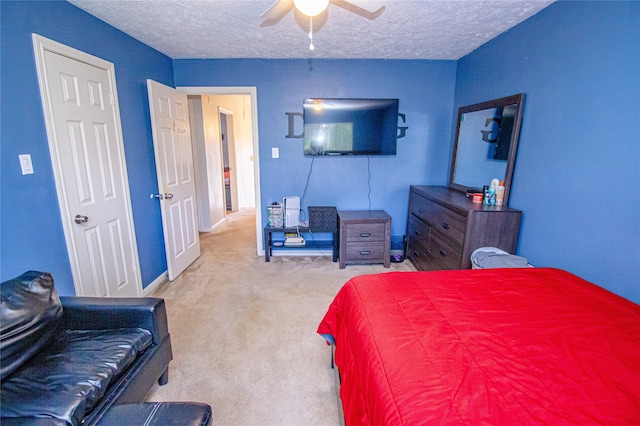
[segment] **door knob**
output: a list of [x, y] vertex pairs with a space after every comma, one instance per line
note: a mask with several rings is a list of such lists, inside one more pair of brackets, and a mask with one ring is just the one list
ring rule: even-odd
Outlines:
[[76, 215], [74, 219], [74, 220], [76, 224], [80, 224], [87, 223], [89, 219], [87, 216], [80, 215]]
[[166, 193], [164, 194], [150, 194], [150, 198], [156, 198], [160, 200], [167, 199], [172, 199], [174, 195], [171, 193]]

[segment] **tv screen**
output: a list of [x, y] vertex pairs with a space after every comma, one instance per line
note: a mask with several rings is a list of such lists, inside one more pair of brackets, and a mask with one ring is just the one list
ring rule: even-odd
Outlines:
[[396, 155], [399, 99], [355, 99], [309, 98], [303, 100], [304, 130], [304, 155]]

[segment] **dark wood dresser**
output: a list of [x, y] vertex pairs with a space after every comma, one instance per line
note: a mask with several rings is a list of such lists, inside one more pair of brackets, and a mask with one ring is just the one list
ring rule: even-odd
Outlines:
[[407, 256], [418, 270], [469, 269], [471, 265], [470, 256], [475, 249], [482, 247], [496, 247], [514, 255], [518, 242], [522, 211], [505, 207], [486, 206], [473, 202], [462, 193], [443, 186], [411, 186], [410, 191], [407, 227]]
[[390, 247], [391, 217], [385, 212], [381, 210], [374, 210], [366, 211], [338, 211], [339, 229], [339, 265], [342, 270], [347, 264], [363, 264], [382, 263], [387, 269], [390, 265]]

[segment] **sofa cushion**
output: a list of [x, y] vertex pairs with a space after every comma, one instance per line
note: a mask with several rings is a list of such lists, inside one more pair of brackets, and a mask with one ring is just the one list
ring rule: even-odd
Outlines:
[[16, 278], [3, 282], [0, 286], [1, 305], [0, 310], [0, 381], [4, 379], [33, 356], [42, 348], [60, 336], [64, 325], [62, 315], [63, 311], [51, 274], [35, 271], [29, 271]]
[[116, 380], [135, 360], [137, 356], [152, 344], [151, 334], [146, 330], [136, 329], [90, 330], [67, 330], [59, 340], [46, 347], [2, 383], [0, 390], [0, 402], [2, 409], [2, 417], [48, 417], [62, 420], [71, 425], [80, 424], [85, 416], [103, 397], [108, 386]]

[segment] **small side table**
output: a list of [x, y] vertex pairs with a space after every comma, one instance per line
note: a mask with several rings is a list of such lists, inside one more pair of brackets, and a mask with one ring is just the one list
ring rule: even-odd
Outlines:
[[361, 211], [338, 211], [339, 229], [339, 266], [341, 270], [348, 264], [369, 264], [382, 263], [386, 269], [390, 266], [391, 224], [391, 217], [385, 212], [381, 210], [365, 210]]
[[[332, 232], [332, 241], [308, 241], [304, 246], [295, 247], [280, 245], [282, 246], [275, 246], [272, 236], [273, 233], [299, 232], [300, 234], [314, 232], [308, 227], [303, 226], [289, 227], [275, 227], [265, 226], [264, 231], [265, 257], [265, 262], [269, 262], [274, 248], [278, 250], [314, 249], [331, 249], [333, 257], [333, 262], [337, 262], [338, 254], [338, 233], [336, 228]], [[317, 231], [320, 232], [327, 232], [325, 231]]]

